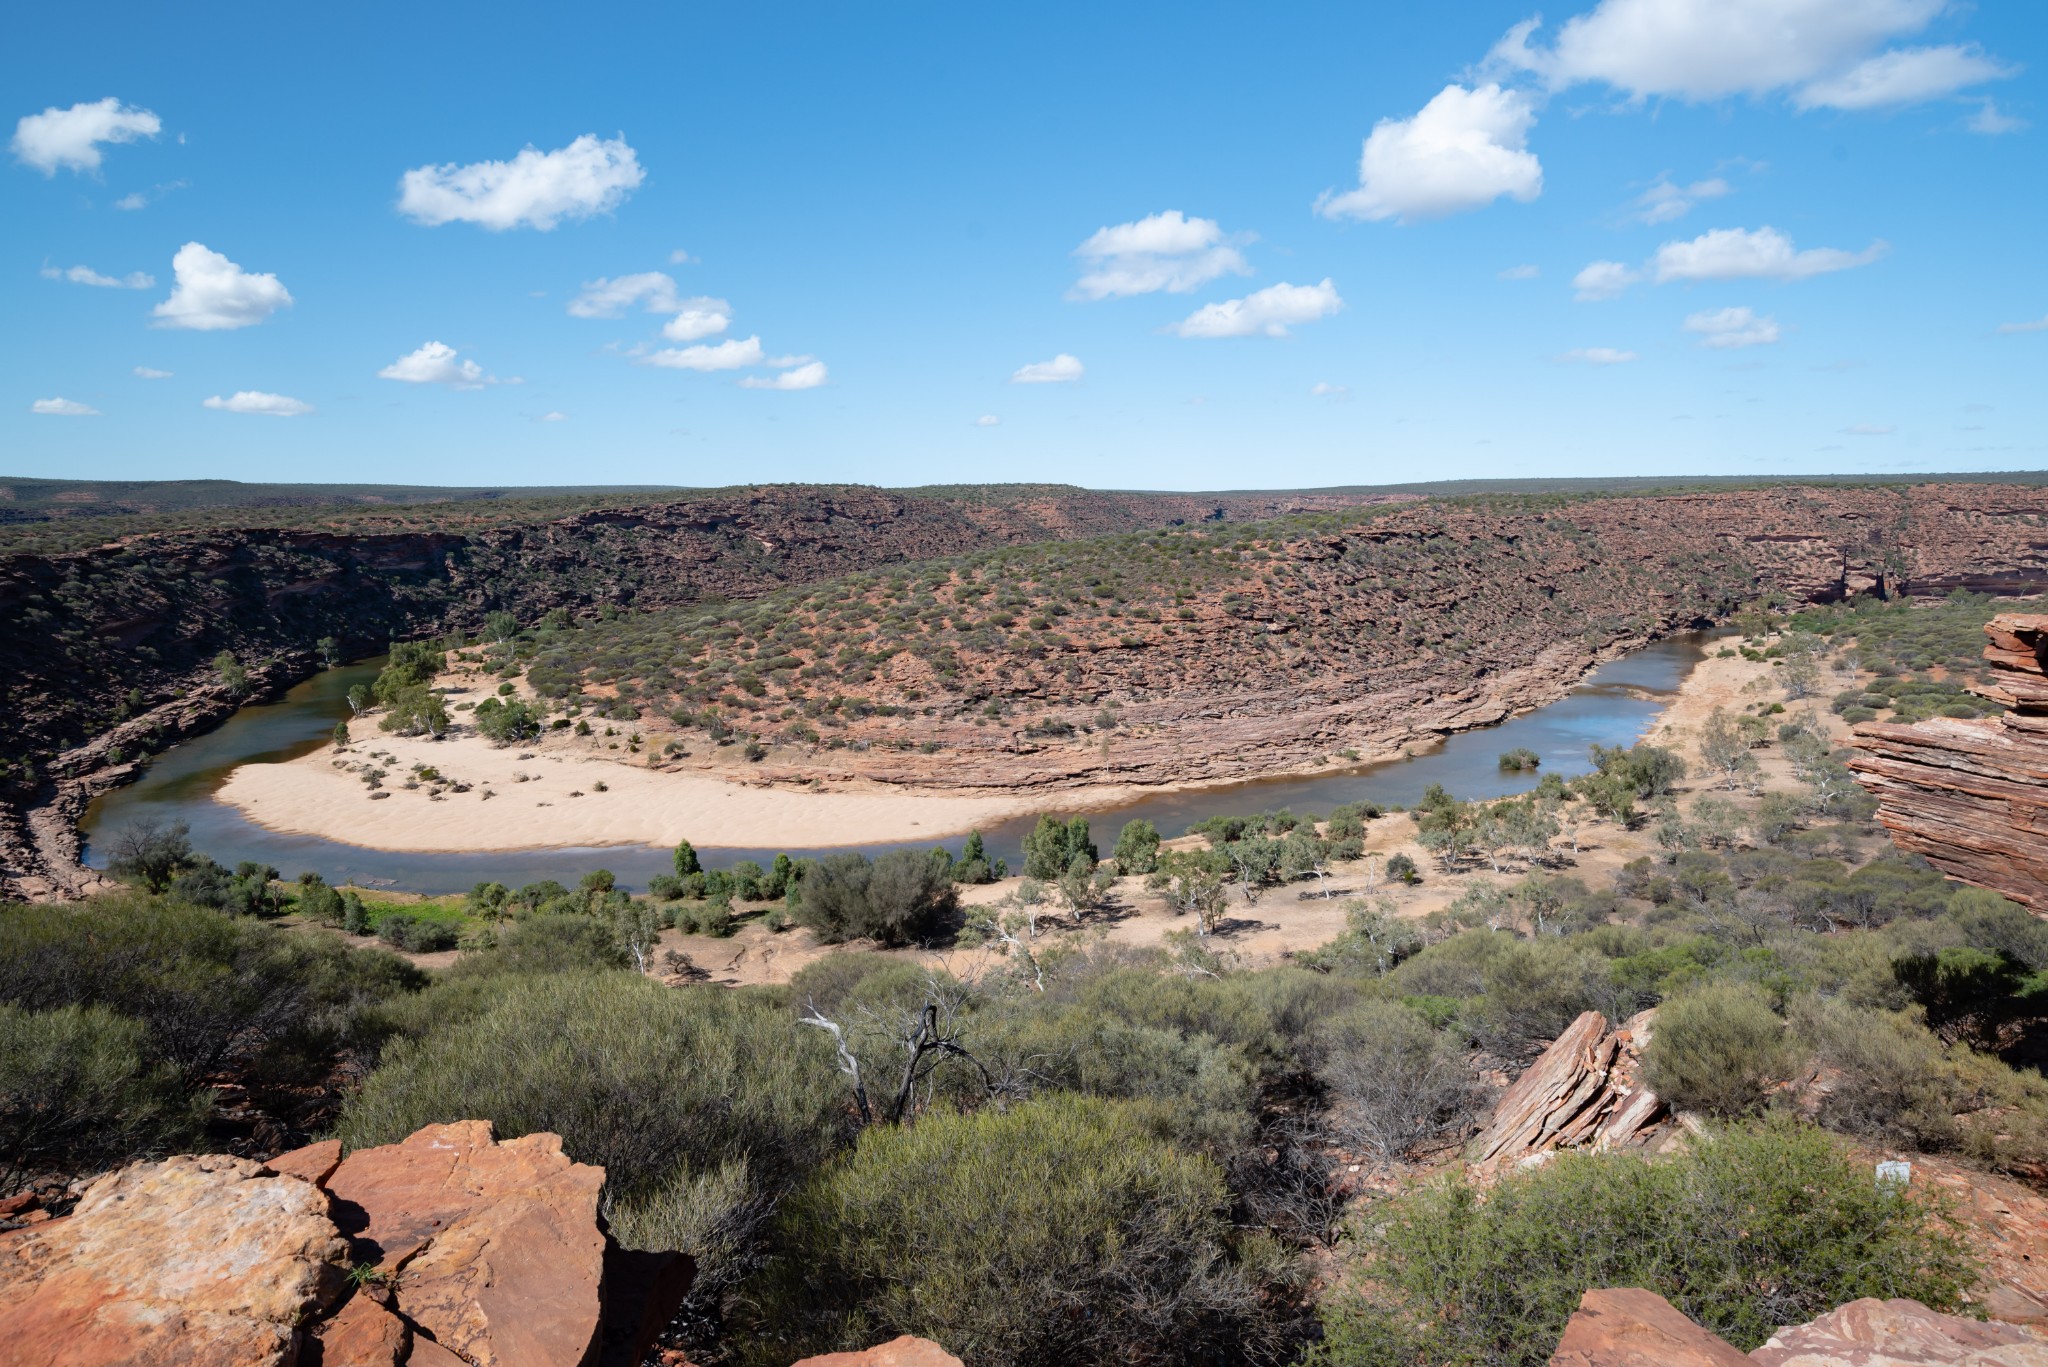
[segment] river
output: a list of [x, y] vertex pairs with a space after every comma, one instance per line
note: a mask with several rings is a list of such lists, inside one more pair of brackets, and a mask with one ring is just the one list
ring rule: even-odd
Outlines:
[[[345, 695], [352, 685], [375, 677], [381, 659], [325, 670], [273, 701], [246, 705], [215, 730], [176, 745], [154, 760], [143, 777], [94, 801], [81, 822], [88, 864], [104, 865], [94, 838], [143, 818], [187, 823], [194, 847], [229, 865], [249, 859], [275, 866], [287, 877], [312, 869], [331, 882], [438, 894], [465, 890], [478, 881], [495, 880], [512, 886], [548, 878], [571, 884], [591, 868], [610, 868], [622, 885], [638, 889], [671, 867], [669, 849], [645, 846], [559, 847], [469, 854], [384, 851], [264, 829], [213, 796], [236, 766], [293, 759], [326, 744], [336, 721], [349, 715]], [[1462, 798], [1498, 797], [1534, 787], [1537, 773], [1501, 773], [1497, 756], [1518, 746], [1538, 753], [1543, 771], [1568, 777], [1588, 771], [1590, 745], [1628, 745], [1643, 736], [1718, 632], [1676, 635], [1598, 667], [1563, 698], [1502, 723], [1455, 734], [1418, 756], [1311, 777], [1291, 777], [1160, 794], [1088, 816], [1105, 853], [1123, 821], [1148, 818], [1169, 838], [1207, 816], [1283, 808], [1321, 814], [1344, 802], [1412, 805], [1433, 782]], [[984, 832], [990, 852], [1021, 866], [1021, 841], [1035, 818], [1019, 818]], [[778, 850], [704, 848], [699, 853], [713, 867], [749, 858], [766, 864]], [[926, 840], [857, 847], [869, 853], [935, 843]]]

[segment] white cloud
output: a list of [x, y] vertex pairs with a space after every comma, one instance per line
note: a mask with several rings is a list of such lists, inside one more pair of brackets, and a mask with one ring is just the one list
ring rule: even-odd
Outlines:
[[209, 409], [236, 413], [284, 417], [294, 417], [313, 412], [313, 406], [295, 398], [261, 391], [239, 391], [227, 398], [213, 396], [203, 400], [203, 406]]
[[619, 318], [636, 304], [642, 304], [648, 313], [673, 313], [681, 306], [674, 280], [664, 272], [651, 271], [586, 282], [579, 293], [566, 307], [571, 315], [584, 318]]
[[51, 176], [62, 166], [77, 171], [97, 171], [103, 163], [99, 144], [122, 144], [146, 137], [153, 138], [162, 130], [159, 116], [146, 109], [125, 106], [112, 96], [96, 102], [76, 104], [65, 109], [49, 107], [40, 114], [21, 117], [10, 145], [16, 159]]
[[1994, 101], [1988, 98], [1983, 100], [1979, 108], [1966, 125], [1969, 130], [1982, 135], [1995, 136], [2021, 131], [2029, 126], [2026, 120], [2004, 114], [1998, 110]]
[[1527, 280], [1538, 278], [1540, 274], [1540, 268], [1533, 264], [1521, 264], [1499, 271], [1497, 278], [1506, 281], [1514, 281]]
[[680, 302], [675, 314], [662, 328], [662, 335], [670, 340], [687, 342], [724, 332], [731, 325], [732, 309], [727, 301], [708, 297], [695, 297]]
[[1081, 379], [1085, 370], [1082, 362], [1071, 354], [1061, 353], [1050, 360], [1028, 364], [1016, 370], [1010, 378], [1011, 383], [1025, 384], [1074, 382]]
[[1683, 330], [1701, 335], [1701, 345], [1708, 348], [1733, 349], [1774, 343], [1780, 340], [1781, 331], [1776, 321], [1770, 317], [1757, 315], [1749, 307], [1730, 307], [1691, 314], [1684, 320]]
[[494, 232], [524, 226], [547, 232], [564, 219], [580, 219], [613, 209], [646, 178], [634, 151], [621, 137], [605, 141], [587, 133], [559, 150], [543, 153], [529, 145], [509, 161], [432, 165], [409, 170], [402, 177], [398, 211], [427, 226], [469, 221]]
[[1727, 180], [1717, 177], [1704, 179], [1683, 187], [1673, 184], [1666, 175], [1661, 177], [1635, 201], [1635, 219], [1647, 224], [1661, 224], [1684, 216], [1700, 200], [1719, 198], [1732, 192]]
[[59, 397], [39, 399], [32, 402], [30, 411], [34, 414], [71, 417], [90, 416], [100, 416], [100, 411], [86, 404]]
[[171, 296], [153, 310], [159, 327], [201, 330], [229, 330], [259, 324], [278, 309], [293, 304], [292, 297], [274, 274], [250, 274], [224, 256], [196, 242], [186, 242], [173, 257], [175, 281]]
[[1845, 72], [1808, 84], [1796, 93], [1793, 101], [1801, 108], [1827, 107], [1849, 111], [1922, 102], [1988, 81], [2013, 76], [2017, 70], [1986, 57], [1974, 44], [1891, 50], [1865, 60]]
[[1639, 273], [1624, 263], [1612, 261], [1597, 261], [1588, 264], [1574, 276], [1573, 283], [1576, 298], [1582, 301], [1598, 301], [1617, 297], [1640, 278]]
[[2001, 334], [2017, 334], [2048, 331], [2048, 315], [2044, 315], [2043, 319], [2032, 321], [2000, 324], [1995, 331]]
[[1542, 170], [1537, 157], [1526, 149], [1527, 132], [1535, 117], [1532, 104], [1526, 95], [1490, 83], [1474, 89], [1448, 85], [1411, 119], [1379, 121], [1364, 143], [1360, 164], [1358, 189], [1339, 195], [1326, 194], [1317, 202], [1317, 211], [1329, 217], [1410, 222], [1479, 208], [1504, 195], [1526, 203], [1541, 194]]
[[994, 414], [984, 414], [977, 418], [974, 424], [978, 427], [992, 427], [1000, 424], [1000, 419]]
[[1601, 0], [1592, 11], [1567, 21], [1548, 50], [1530, 44], [1539, 19], [1516, 25], [1492, 50], [1492, 61], [1538, 74], [1553, 90], [1590, 80], [1610, 84], [1635, 96], [1674, 96], [1691, 100], [1710, 100], [1741, 93], [1760, 94], [1812, 81], [1854, 65], [1887, 41], [1917, 32], [1947, 6], [1947, 0]]
[[500, 383], [495, 377], [488, 376], [474, 360], [459, 359], [456, 349], [438, 341], [431, 341], [376, 372], [379, 378], [415, 384], [436, 383], [459, 389], [476, 389]]
[[679, 247], [671, 252], [668, 259], [670, 264], [680, 265], [698, 262], [702, 259], [691, 256], [685, 249]]
[[824, 362], [808, 361], [794, 366], [773, 377], [744, 377], [738, 383], [745, 388], [789, 391], [804, 390], [819, 387], [826, 382], [828, 371]]
[[1184, 338], [1217, 338], [1249, 336], [1285, 337], [1290, 327], [1316, 320], [1339, 311], [1344, 306], [1330, 278], [1326, 278], [1315, 286], [1298, 286], [1282, 282], [1242, 298], [1209, 304], [1169, 330]]
[[1348, 386], [1326, 382], [1317, 382], [1309, 391], [1312, 397], [1342, 399], [1349, 397], [1350, 391]]
[[153, 276], [141, 271], [132, 272], [124, 277], [113, 277], [102, 274], [86, 266], [80, 265], [65, 269], [46, 267], [41, 269], [42, 276], [51, 279], [67, 280], [73, 283], [105, 288], [146, 289], [153, 288], [156, 282]]
[[1796, 251], [1790, 237], [1766, 225], [1758, 230], [1715, 229], [1689, 241], [1666, 243], [1658, 249], [1652, 263], [1657, 282], [1750, 279], [1790, 281], [1870, 264], [1885, 254], [1889, 247], [1882, 240], [1857, 254], [1830, 247]]
[[559, 411], [551, 411], [537, 416], [534, 421], [545, 423], [557, 423], [567, 421], [569, 416]]
[[1842, 432], [1847, 435], [1866, 437], [1884, 436], [1894, 434], [1897, 429], [1894, 425], [1859, 423], [1843, 428]]
[[1638, 353], [1606, 347], [1577, 348], [1564, 353], [1559, 360], [1603, 366], [1632, 362], [1638, 359]]
[[732, 306], [725, 300], [701, 296], [680, 297], [673, 279], [663, 272], [645, 272], [585, 283], [578, 295], [566, 307], [571, 315], [587, 318], [617, 318], [637, 304], [647, 313], [673, 315], [661, 330], [664, 337], [674, 341], [692, 341], [726, 331], [732, 322]]
[[701, 372], [714, 372], [770, 364], [756, 334], [745, 339], [732, 339], [713, 345], [699, 345], [682, 348], [665, 348], [640, 358], [642, 364]]
[[135, 191], [114, 200], [113, 207], [123, 211], [139, 211], [155, 201], [176, 190], [187, 188], [189, 182], [181, 180], [155, 185], [146, 191]]
[[137, 377], [149, 380], [167, 379], [172, 377], [173, 372], [142, 366], [135, 366], [133, 372]]
[[1251, 267], [1213, 219], [1186, 218], [1180, 210], [1167, 210], [1130, 223], [1100, 228], [1073, 253], [1091, 266], [1069, 293], [1070, 298], [1092, 301], [1162, 291], [1182, 294], [1225, 274], [1250, 275]]

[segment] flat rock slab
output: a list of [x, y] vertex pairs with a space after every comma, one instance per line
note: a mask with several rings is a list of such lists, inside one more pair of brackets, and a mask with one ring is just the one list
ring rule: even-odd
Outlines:
[[310, 1183], [274, 1174], [253, 1160], [206, 1154], [132, 1165], [93, 1183], [70, 1216], [0, 1236], [0, 1357], [15, 1367], [289, 1367], [299, 1355], [298, 1326], [337, 1300], [344, 1282], [347, 1247], [327, 1215], [327, 1196]]
[[1661, 1295], [1637, 1287], [1588, 1290], [1567, 1325], [1550, 1367], [1755, 1367], [1750, 1358], [1673, 1307]]
[[439, 1346], [480, 1367], [573, 1367], [595, 1354], [606, 1241], [597, 1217], [604, 1170], [570, 1161], [553, 1134], [536, 1134], [498, 1144], [487, 1121], [427, 1126], [400, 1143], [352, 1152], [327, 1179], [337, 1224], [354, 1242], [357, 1257], [395, 1278], [394, 1308]]
[[868, 1349], [856, 1352], [839, 1352], [810, 1357], [797, 1362], [793, 1367], [963, 1367], [961, 1360], [929, 1340], [906, 1335]]
[[1845, 1305], [1802, 1326], [1782, 1329], [1749, 1357], [1759, 1367], [2048, 1367], [2048, 1340], [2023, 1327], [1941, 1314], [1913, 1300], [1864, 1298]]

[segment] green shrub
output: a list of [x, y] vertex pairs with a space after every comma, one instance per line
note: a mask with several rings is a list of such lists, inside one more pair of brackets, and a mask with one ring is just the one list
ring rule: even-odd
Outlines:
[[745, 1354], [753, 1361], [782, 1364], [810, 1352], [856, 1348], [908, 1332], [930, 1338], [979, 1367], [1045, 1363], [1192, 1363], [1256, 1352], [1262, 1336], [1257, 1288], [1230, 1256], [1229, 1196], [1217, 1166], [1157, 1140], [1118, 1103], [1060, 1094], [965, 1114], [939, 1110], [910, 1126], [867, 1129], [854, 1152], [825, 1169], [786, 1203], [776, 1223], [783, 1252], [759, 1286], [759, 1316]]
[[1315, 1072], [1330, 1096], [1332, 1126], [1343, 1141], [1379, 1162], [1393, 1163], [1463, 1139], [1480, 1100], [1480, 1090], [1463, 1049], [1431, 1027], [1422, 1015], [1406, 1006], [1386, 1001], [1365, 1001], [1323, 1021], [1318, 1030], [1323, 1047]]
[[1076, 817], [1064, 822], [1049, 814], [1042, 815], [1033, 830], [1025, 836], [1023, 844], [1026, 861], [1024, 876], [1054, 882], [1064, 875], [1077, 856], [1085, 856], [1090, 870], [1099, 860], [1098, 850], [1090, 838], [1089, 824], [1084, 817]]
[[951, 861], [940, 852], [925, 854], [902, 850], [885, 853], [872, 861], [857, 853], [832, 855], [807, 866], [799, 884], [795, 919], [829, 944], [869, 936], [888, 946], [932, 937], [957, 908], [957, 893], [951, 878]]
[[1784, 1025], [1762, 990], [1746, 984], [1717, 982], [1666, 1001], [1657, 1011], [1652, 1038], [1644, 1054], [1644, 1079], [1653, 1092], [1676, 1107], [1725, 1118], [1754, 1114], [1764, 1105], [1770, 1086], [1787, 1078], [1799, 1063], [1786, 1042]]
[[1779, 1122], [1728, 1129], [1667, 1160], [1565, 1152], [1541, 1169], [1506, 1177], [1485, 1199], [1458, 1176], [1445, 1177], [1378, 1208], [1373, 1226], [1362, 1231], [1364, 1274], [1323, 1303], [1326, 1340], [1312, 1360], [1326, 1367], [1479, 1363], [1537, 1367], [1549, 1360], [1568, 1317], [1587, 1288], [1619, 1286], [1645, 1287], [1741, 1349], [1757, 1347], [1780, 1325], [1799, 1323], [1857, 1297], [1909, 1297], [1941, 1310], [1953, 1309], [1977, 1272], [1953, 1221], [1912, 1193], [1878, 1185], [1868, 1166], [1813, 1129]]
[[730, 937], [735, 931], [736, 925], [730, 901], [713, 899], [701, 903], [679, 902], [671, 910], [672, 925], [685, 935], [698, 935], [720, 938]]
[[459, 931], [455, 925], [444, 919], [422, 917], [410, 912], [398, 911], [386, 914], [377, 922], [377, 932], [380, 938], [398, 949], [419, 953], [437, 952], [454, 948], [459, 940]]
[[174, 1067], [152, 1061], [145, 1025], [99, 1006], [68, 1006], [42, 1013], [0, 1003], [0, 1195], [12, 1194], [25, 1180], [48, 1171], [89, 1173], [130, 1160], [199, 1145], [212, 1104], [211, 1090], [184, 1088]]
[[1125, 876], [1149, 874], [1157, 868], [1161, 838], [1155, 824], [1143, 819], [1133, 819], [1125, 824], [1120, 831], [1112, 856], [1119, 874]]
[[[457, 1016], [389, 1048], [382, 1064], [344, 1108], [337, 1132], [350, 1148], [397, 1141], [426, 1123], [488, 1118], [502, 1138], [549, 1130], [560, 1135], [570, 1157], [606, 1167], [608, 1193], [640, 1240], [672, 1247], [725, 1221], [751, 1233], [768, 1200], [831, 1153], [843, 1122], [844, 1100], [828, 1041], [773, 1008], [737, 993], [666, 989], [637, 974], [586, 972], [474, 980], [487, 986], [489, 1000], [478, 1014]], [[721, 1246], [685, 1248], [705, 1259], [699, 1273], [717, 1286], [740, 1270], [718, 1262]], [[701, 1201], [722, 1191], [728, 1202], [722, 1212], [706, 1212]], [[694, 1184], [698, 1200], [678, 1202], [677, 1183]], [[661, 1210], [683, 1223], [665, 1227]]]

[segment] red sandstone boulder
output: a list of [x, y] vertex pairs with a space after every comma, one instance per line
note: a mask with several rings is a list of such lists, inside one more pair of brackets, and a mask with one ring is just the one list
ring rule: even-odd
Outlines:
[[346, 1303], [338, 1313], [317, 1328], [316, 1337], [320, 1345], [319, 1367], [395, 1367], [406, 1362], [412, 1339], [410, 1327], [379, 1300], [361, 1292]]
[[1665, 1117], [1665, 1104], [1638, 1080], [1640, 1047], [1647, 1040], [1654, 1012], [1646, 1011], [1610, 1033], [1603, 1014], [1592, 1010], [1578, 1017], [1504, 1094], [1487, 1128], [1473, 1146], [1472, 1155], [1479, 1164], [1515, 1164], [1555, 1149], [1590, 1145], [1603, 1150], [1631, 1142]]
[[304, 1181], [274, 1175], [252, 1160], [208, 1154], [133, 1165], [95, 1181], [69, 1216], [0, 1236], [0, 1355], [10, 1367], [187, 1367], [289, 1367], [299, 1357], [299, 1326], [336, 1301], [344, 1284], [346, 1246], [327, 1217], [327, 1196]]
[[341, 1162], [342, 1146], [340, 1140], [327, 1140], [308, 1145], [282, 1154], [267, 1161], [265, 1165], [271, 1172], [300, 1178], [321, 1186]]
[[596, 1218], [604, 1171], [568, 1160], [556, 1135], [535, 1134], [497, 1144], [487, 1121], [427, 1126], [399, 1144], [355, 1151], [337, 1167], [324, 1185], [334, 1198], [336, 1223], [352, 1239], [358, 1258], [395, 1277], [394, 1309], [434, 1341], [480, 1367], [577, 1367], [597, 1353], [606, 1240]]
[[1588, 1290], [1567, 1325], [1550, 1367], [1754, 1367], [1749, 1357], [1688, 1318], [1654, 1292], [1633, 1288]]
[[1865, 1298], [1849, 1303], [1805, 1325], [1782, 1329], [1749, 1357], [1762, 1367], [2048, 1367], [2048, 1339], [2016, 1325], [1984, 1322], [1938, 1313], [1913, 1300]]
[[792, 1367], [963, 1367], [961, 1360], [929, 1340], [907, 1335], [859, 1352], [840, 1352], [805, 1358]]

